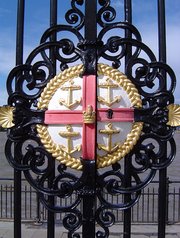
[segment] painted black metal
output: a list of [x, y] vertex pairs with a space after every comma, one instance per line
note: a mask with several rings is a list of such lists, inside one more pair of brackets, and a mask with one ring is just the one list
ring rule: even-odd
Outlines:
[[[94, 237], [95, 237], [95, 218], [96, 198], [96, 166], [95, 161], [91, 161], [85, 160], [84, 162], [83, 177], [82, 175], [83, 183], [84, 183], [83, 187], [80, 191], [80, 195], [82, 196], [83, 200], [82, 219], [82, 230], [83, 238]], [[86, 183], [83, 182], [86, 181]]]
[[[96, 221], [95, 218], [96, 196], [96, 162], [94, 157], [94, 161], [86, 161], [86, 158], [82, 158], [84, 161], [83, 176], [85, 176], [85, 180], [83, 181], [84, 185], [83, 186], [82, 200], [83, 205], [82, 214], [82, 233], [83, 238], [88, 238], [90, 237], [95, 238], [95, 225]], [[97, 48], [96, 50], [97, 45], [96, 41], [97, 37], [97, 21], [96, 23], [97, 1], [95, 0], [85, 1], [84, 35], [85, 39], [79, 46], [83, 51], [83, 62], [84, 68], [83, 75], [97, 75]]]
[[[166, 230], [167, 208], [166, 203], [167, 205], [166, 195], [167, 197], [167, 186], [166, 182], [167, 176], [167, 168], [165, 168], [159, 171], [159, 186], [158, 215], [159, 220], [158, 227], [158, 238], [163, 237], [165, 237]], [[165, 9], [165, 1], [163, 0], [158, 0], [158, 19], [159, 39], [159, 61], [166, 63], [166, 28]], [[164, 78], [165, 83], [164, 84], [164, 90], [167, 90], [167, 76], [165, 71], [161, 69], [161, 72]], [[167, 142], [165, 145], [166, 149], [163, 158], [160, 160], [163, 162], [167, 160]], [[168, 129], [164, 128], [165, 132], [166, 131]]]
[[[55, 236], [55, 215], [53, 211], [48, 210], [47, 234], [47, 238], [50, 238]], [[57, 0], [50, 0], [50, 27], [55, 27], [57, 24]], [[48, 187], [50, 188], [53, 186], [53, 182], [55, 177], [55, 162], [56, 161], [53, 160], [49, 161], [51, 169], [52, 168], [48, 178]], [[51, 48], [49, 54], [50, 52], [50, 57], [52, 65], [53, 76], [57, 75], [56, 74], [56, 59], [54, 56], [54, 50], [55, 49]], [[48, 202], [51, 206], [55, 206], [55, 197], [51, 196], [48, 197]], [[51, 35], [50, 39], [50, 42], [56, 42], [57, 40], [56, 32], [55, 32]]]
[[[17, 222], [14, 222], [14, 238], [20, 238], [22, 237], [21, 230], [21, 210], [22, 212], [21, 205], [21, 175], [22, 177], [21, 171], [14, 168], [14, 187], [16, 188], [14, 194], [14, 203], [16, 204], [14, 207], [14, 220]], [[16, 65], [23, 64], [23, 50], [24, 30], [24, 16], [25, 4], [24, 0], [19, 0], [18, 2], [17, 21], [17, 25], [16, 44]], [[16, 163], [20, 163], [20, 161], [18, 157], [18, 153], [19, 153], [18, 149], [15, 149], [14, 152], [14, 160], [18, 162]], [[17, 76], [15, 80], [16, 80], [15, 88], [16, 86], [17, 88], [18, 75]]]
[[[166, 126], [167, 118], [166, 106], [174, 101], [173, 94], [176, 80], [172, 69], [166, 64], [163, 51], [165, 46], [163, 42], [164, 38], [164, 21], [164, 0], [159, 0], [159, 7], [160, 57], [159, 62], [149, 47], [143, 43], [139, 31], [132, 23], [132, 5], [131, 0], [124, 0], [125, 21], [121, 22], [116, 22], [116, 11], [111, 5], [111, 0], [70, 0], [71, 8], [65, 14], [66, 25], [57, 24], [57, 0], [51, 0], [50, 26], [41, 37], [40, 44], [30, 53], [25, 62], [19, 61], [18, 65], [10, 72], [7, 81], [7, 90], [9, 94], [8, 104], [16, 107], [15, 114], [15, 125], [9, 132], [5, 150], [7, 158], [16, 171], [23, 171], [27, 180], [37, 191], [41, 201], [48, 210], [48, 238], [54, 237], [54, 213], [65, 213], [63, 224], [68, 232], [68, 237], [81, 237], [76, 231], [82, 227], [82, 237], [109, 237], [109, 227], [115, 223], [115, 217], [112, 211], [116, 209], [124, 211], [124, 238], [131, 238], [131, 208], [138, 202], [142, 189], [150, 183], [159, 169], [160, 171], [160, 200], [162, 200], [165, 193], [163, 182], [166, 177], [165, 169], [173, 160], [175, 153], [175, 143], [173, 137], [173, 129]], [[55, 74], [58, 67], [63, 70], [80, 60], [84, 66], [84, 75], [96, 74], [97, 63], [106, 60], [115, 68], [121, 67], [121, 62], [125, 59], [125, 73], [137, 88], [142, 97], [143, 105], [141, 109], [135, 108], [135, 120], [144, 122], [143, 133], [135, 147], [124, 159], [124, 169], [121, 162], [114, 164], [106, 170], [96, 171], [96, 163], [82, 159], [83, 171], [76, 174], [61, 164], [56, 165], [55, 161], [42, 145], [36, 131], [35, 125], [44, 122], [44, 111], [37, 110], [37, 102], [43, 89]], [[164, 213], [159, 212], [159, 237], [164, 237]], [[122, 198], [120, 203], [109, 202], [104, 198], [104, 193], [110, 194], [114, 197]], [[70, 204], [60, 205], [56, 202], [60, 198], [65, 200], [75, 194], [75, 200]], [[71, 32], [77, 40], [60, 38], [58, 33]], [[17, 229], [15, 238], [20, 237], [20, 214], [16, 210], [17, 224]], [[113, 29], [122, 30], [113, 35], [108, 33]], [[22, 42], [17, 50], [21, 59]], [[170, 80], [168, 90], [166, 86], [166, 74]], [[19, 10], [23, 5], [24, 1], [20, 0]], [[167, 142], [170, 152], [167, 157]], [[95, 231], [96, 222], [99, 228]], [[27, 144], [27, 140], [31, 140], [31, 144]], [[95, 205], [98, 198], [99, 206]], [[83, 209], [78, 208], [81, 203]], [[81, 10], [83, 5], [86, 11]], [[15, 148], [16, 155], [12, 154]], [[111, 117], [112, 112], [106, 116]], [[142, 53], [147, 56], [142, 58]], [[15, 81], [16, 88], [13, 87]]]
[[[126, 156], [124, 164], [125, 164], [124, 167], [125, 183], [125, 187], [130, 187], [132, 182], [131, 172], [131, 168], [132, 160], [130, 156]], [[131, 236], [131, 208], [124, 210], [124, 224], [123, 222], [124, 228], [124, 238], [130, 238]], [[130, 0], [125, 0], [124, 2], [125, 22], [129, 23], [127, 24], [132, 24], [132, 1]], [[129, 74], [132, 75], [132, 70], [130, 69], [128, 73], [127, 71], [127, 67], [128, 63], [132, 56], [132, 46], [130, 45], [128, 45], [126, 51], [127, 51], [125, 57], [125, 74]], [[130, 30], [126, 28], [125, 33], [125, 38], [132, 39], [132, 34]], [[131, 201], [131, 195], [130, 193], [124, 195], [124, 203], [127, 203]]]

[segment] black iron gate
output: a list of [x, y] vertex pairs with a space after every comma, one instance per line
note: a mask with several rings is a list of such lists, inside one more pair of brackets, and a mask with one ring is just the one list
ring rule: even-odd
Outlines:
[[[21, 177], [23, 172], [28, 182], [38, 191], [40, 199], [48, 211], [48, 219], [47, 238], [54, 238], [55, 222], [55, 213], [64, 213], [63, 224], [68, 232], [68, 237], [81, 237], [85, 238], [102, 237], [110, 237], [109, 228], [116, 222], [112, 210], [121, 210], [124, 214], [124, 238], [131, 237], [131, 208], [138, 200], [141, 195], [141, 190], [151, 182], [158, 170], [159, 172], [159, 211], [158, 238], [165, 237], [166, 212], [166, 168], [173, 160], [175, 153], [175, 143], [172, 137], [174, 130], [173, 124], [170, 120], [174, 99], [172, 94], [175, 86], [175, 76], [171, 68], [166, 64], [165, 7], [165, 0], [157, 0], [158, 8], [159, 58], [157, 60], [150, 48], [142, 42], [141, 36], [138, 30], [132, 23], [132, 0], [121, 1], [124, 5], [124, 20], [120, 22], [116, 20], [118, 14], [111, 4], [111, 0], [69, 0], [70, 9], [64, 13], [66, 24], [62, 25], [57, 22], [58, 10], [57, 3], [61, 6], [63, 2], [55, 0], [50, 0], [50, 27], [45, 31], [40, 40], [40, 45], [31, 52], [23, 63], [23, 41], [25, 0], [18, 0], [16, 66], [10, 73], [7, 80], [7, 90], [9, 94], [8, 105], [5, 110], [12, 113], [13, 121], [8, 133], [8, 138], [5, 150], [8, 161], [14, 168], [14, 184], [15, 188], [14, 199], [15, 203], [14, 216], [14, 238], [21, 238]], [[64, 162], [63, 158], [53, 155], [57, 152], [53, 144], [43, 143], [45, 136], [39, 131], [43, 128], [47, 107], [42, 105], [59, 81], [74, 73], [76, 67], [79, 63], [83, 64], [77, 70], [80, 77], [92, 76], [97, 77], [100, 70], [113, 78], [119, 75], [119, 69], [125, 73], [122, 83], [128, 79], [126, 90], [129, 96], [135, 92], [141, 96], [133, 97], [135, 104], [133, 111], [134, 121], [139, 129], [131, 134], [129, 145], [119, 151], [117, 155], [109, 156], [105, 160], [94, 158], [81, 158], [77, 161], [69, 157], [68, 162]], [[103, 193], [108, 193], [118, 198], [119, 203], [107, 201]], [[113, 118], [114, 108], [106, 109], [108, 121]], [[65, 202], [73, 195], [74, 199], [72, 203]], [[64, 204], [58, 205], [58, 199], [64, 199]], [[60, 67], [61, 71], [60, 76], [55, 76]], [[72, 38], [65, 37], [71, 32]], [[70, 133], [73, 128], [67, 127]], [[113, 67], [105, 66], [105, 62]], [[167, 86], [167, 76], [170, 82]], [[141, 137], [136, 135], [141, 131]], [[135, 142], [133, 137], [138, 137]], [[141, 105], [137, 104], [141, 99]], [[78, 231], [82, 226], [82, 232]], [[48, 90], [42, 91], [47, 88], [49, 82]], [[128, 152], [124, 152], [127, 148]], [[53, 157], [57, 157], [56, 161]]]

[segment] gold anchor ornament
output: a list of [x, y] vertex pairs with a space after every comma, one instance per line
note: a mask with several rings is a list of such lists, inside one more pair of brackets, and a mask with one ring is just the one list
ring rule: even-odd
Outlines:
[[71, 125], [67, 125], [66, 127], [67, 131], [58, 132], [60, 133], [58, 134], [62, 137], [67, 139], [67, 147], [63, 146], [65, 145], [60, 145], [60, 147], [61, 149], [69, 154], [71, 154], [77, 151], [80, 151], [81, 149], [81, 145], [77, 145], [74, 149], [72, 144], [74, 136], [75, 137], [77, 137], [81, 134], [78, 132], [74, 132], [72, 127]]
[[112, 123], [109, 123], [106, 127], [106, 129], [100, 129], [99, 132], [103, 134], [108, 135], [108, 142], [107, 146], [102, 144], [98, 144], [98, 149], [101, 150], [101, 149], [109, 153], [111, 153], [115, 151], [119, 148], [120, 144], [121, 143], [116, 143], [113, 147], [112, 141], [112, 137], [115, 133], [116, 134], [120, 133], [120, 130], [114, 129]]
[[82, 99], [81, 97], [79, 100], [75, 100], [73, 103], [73, 91], [76, 90], [81, 90], [81, 86], [79, 85], [74, 85], [74, 82], [72, 78], [69, 83], [69, 86], [62, 86], [61, 89], [63, 91], [68, 91], [67, 98], [67, 100], [63, 99], [59, 99], [61, 100], [59, 101], [60, 105], [63, 105], [69, 109], [70, 109], [76, 105], [80, 104]]
[[99, 84], [98, 86], [99, 88], [103, 88], [107, 89], [107, 97], [106, 99], [101, 96], [98, 96], [98, 102], [107, 106], [110, 107], [114, 104], [117, 103], [119, 103], [121, 99], [121, 96], [117, 96], [113, 99], [110, 97], [112, 97], [111, 95], [111, 91], [112, 89], [116, 89], [120, 86], [117, 84], [113, 83], [113, 81], [109, 78], [107, 78], [105, 83]]

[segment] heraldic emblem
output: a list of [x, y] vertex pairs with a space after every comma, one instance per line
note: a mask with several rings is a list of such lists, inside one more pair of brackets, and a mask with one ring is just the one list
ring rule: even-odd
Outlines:
[[[98, 64], [97, 71], [97, 75], [90, 75], [82, 76], [83, 70], [83, 65], [79, 65], [68, 68], [50, 80], [42, 92], [38, 101], [38, 109], [44, 112], [44, 122], [35, 126], [41, 141], [47, 151], [57, 160], [68, 167], [79, 170], [82, 170], [82, 162], [81, 158], [88, 160], [96, 160], [97, 168], [102, 168], [114, 164], [126, 156], [134, 147], [137, 143], [143, 128], [143, 122], [140, 120], [135, 121], [135, 109], [142, 109], [142, 104], [141, 97], [136, 87], [127, 77], [127, 76], [116, 69], [104, 64]], [[10, 128], [14, 126], [14, 107], [5, 106], [0, 108], [0, 125], [5, 128]], [[167, 126], [178, 126], [180, 123], [180, 109], [179, 105], [170, 104], [167, 108], [169, 112]]]
[[124, 74], [115, 69], [103, 64], [99, 64], [97, 76], [81, 76], [83, 69], [82, 65], [75, 66], [68, 69], [53, 78], [44, 89], [39, 100], [38, 109], [46, 109], [45, 116], [44, 125], [38, 125], [37, 130], [42, 142], [47, 150], [58, 160], [65, 165], [79, 170], [82, 168], [81, 157], [92, 161], [97, 155], [97, 168], [105, 167], [117, 162], [130, 152], [136, 143], [141, 133], [143, 123], [139, 122], [134, 122], [134, 107], [141, 108], [141, 98], [136, 88]]

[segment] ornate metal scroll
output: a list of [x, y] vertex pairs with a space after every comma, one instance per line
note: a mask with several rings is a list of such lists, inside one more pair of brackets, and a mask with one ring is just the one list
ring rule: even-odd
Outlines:
[[[82, 33], [84, 26], [85, 16], [80, 7], [85, 4], [83, 0], [71, 0], [71, 9], [65, 15], [67, 25], [56, 25], [46, 30], [42, 36], [38, 47], [33, 50], [27, 58], [25, 63], [14, 68], [10, 73], [7, 80], [8, 106], [0, 109], [0, 124], [6, 128], [11, 127], [8, 131], [8, 138], [5, 150], [8, 161], [15, 169], [23, 171], [28, 182], [38, 191], [41, 201], [47, 209], [53, 212], [65, 213], [63, 224], [69, 233], [68, 237], [81, 237], [75, 232], [83, 225], [83, 215], [79, 207], [83, 198], [97, 196], [99, 202], [94, 219], [102, 229], [97, 230], [96, 237], [109, 237], [109, 227], [115, 223], [115, 217], [112, 210], [126, 210], [138, 202], [142, 189], [150, 183], [158, 170], [167, 167], [174, 158], [176, 149], [173, 137], [174, 126], [180, 125], [179, 106], [172, 105], [174, 101], [173, 93], [176, 81], [174, 73], [169, 66], [158, 61], [149, 47], [142, 42], [141, 36], [136, 27], [126, 22], [116, 22], [116, 12], [109, 0], [98, 0], [97, 20], [99, 31], [96, 42], [87, 42]], [[126, 176], [123, 169], [123, 160], [116, 159], [114, 163], [107, 163], [108, 169], [101, 169], [96, 171], [96, 177], [89, 172], [93, 171], [95, 165], [92, 161], [88, 162], [79, 158], [77, 165], [71, 167], [83, 170], [75, 174], [66, 167], [74, 162], [73, 158], [68, 159], [68, 164], [61, 162], [56, 165], [56, 173], [50, 186], [48, 183], [48, 179], [53, 170], [51, 161], [53, 152], [59, 157], [59, 150], [52, 144], [43, 145], [42, 140], [45, 136], [44, 117], [46, 106], [45, 102], [49, 96], [46, 90], [49, 86], [51, 90], [57, 87], [58, 76], [54, 76], [54, 66], [49, 55], [53, 51], [54, 58], [61, 70], [60, 81], [67, 80], [67, 72], [70, 65], [81, 61], [84, 65], [74, 66], [79, 68], [78, 74], [82, 75], [84, 70], [95, 68], [96, 58], [100, 64], [105, 60], [111, 64], [116, 75], [118, 71], [123, 71], [121, 64], [125, 57], [129, 46], [133, 47], [133, 53], [126, 66], [127, 78], [136, 89], [141, 98], [139, 104], [139, 97], [135, 99], [138, 106], [134, 110], [134, 117], [136, 128], [134, 136], [138, 133], [136, 143], [130, 142], [129, 148], [133, 144], [132, 148], [126, 153], [124, 152], [127, 147], [122, 149], [123, 158], [130, 161], [130, 168], [131, 186], [126, 185]], [[111, 142], [111, 133], [121, 133], [113, 128], [111, 123], [99, 133], [106, 133], [109, 137], [109, 142], [107, 146], [99, 144], [99, 148], [113, 152], [117, 149]], [[121, 98], [116, 98], [114, 102], [110, 96], [106, 98], [98, 98], [98, 101], [110, 106]], [[116, 197], [122, 198], [120, 203], [114, 203], [106, 200], [105, 194], [110, 194]], [[67, 101], [60, 100], [60, 103], [68, 107], [74, 105], [70, 93]], [[76, 41], [65, 38], [58, 38], [59, 33], [67, 34], [65, 32], [71, 33]], [[73, 202], [66, 205], [59, 205], [58, 201], [63, 199], [68, 201], [69, 197], [73, 197]], [[164, 86], [164, 75], [168, 75], [170, 83], [167, 90]], [[67, 132], [74, 133], [69, 125], [66, 132], [60, 132], [62, 136], [69, 138]], [[103, 168], [107, 158], [99, 159], [97, 166]], [[121, 32], [127, 30], [131, 33], [132, 38], [127, 38]], [[163, 160], [168, 142], [170, 151], [166, 159]], [[56, 198], [57, 203], [53, 205], [49, 202], [49, 198]], [[71, 90], [80, 89], [72, 81]], [[13, 154], [14, 147], [18, 153], [18, 162]], [[133, 91], [128, 83], [127, 87], [130, 97]], [[105, 72], [108, 66], [101, 65], [101, 71]], [[130, 198], [127, 203], [123, 199], [128, 193]], [[51, 42], [51, 37], [57, 34], [57, 39]], [[70, 153], [73, 149], [68, 141], [68, 149]], [[111, 30], [117, 30], [116, 35], [110, 34]], [[105, 87], [109, 90], [107, 85], [100, 84], [99, 87]], [[67, 157], [68, 151], [61, 152]], [[117, 150], [116, 158], [121, 156]], [[113, 82], [107, 80], [108, 85]], [[94, 185], [89, 186], [91, 180]], [[108, 74], [113, 73], [108, 69]], [[113, 161], [115, 156], [110, 156]], [[111, 87], [117, 87], [113, 83]]]

